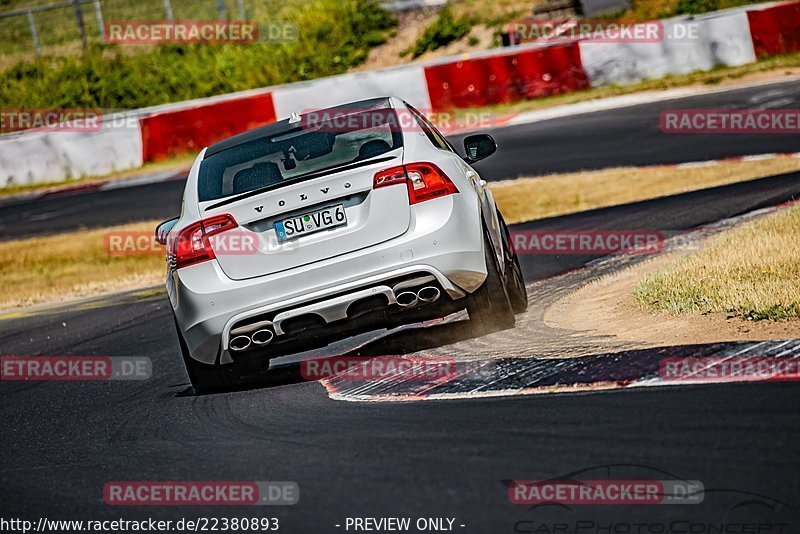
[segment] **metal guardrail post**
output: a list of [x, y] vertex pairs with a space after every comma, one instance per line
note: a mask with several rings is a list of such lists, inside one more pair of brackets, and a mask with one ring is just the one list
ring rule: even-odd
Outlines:
[[72, 4], [74, 8], [75, 12], [76, 20], [80, 38], [82, 43], [82, 48], [85, 53], [89, 47], [88, 46], [85, 25], [83, 16], [83, 12], [80, 0], [72, 0]]
[[94, 8], [100, 36], [102, 42], [105, 43], [106, 41], [104, 22], [101, 7], [99, 0], [93, 0]]
[[33, 41], [36, 56], [39, 57], [41, 52], [40, 48], [40, 44], [37, 30], [34, 18], [32, 11], [29, 8], [27, 11], [27, 18], [31, 34]]
[[220, 20], [225, 20], [226, 18], [226, 9], [225, 0], [217, 0], [217, 7], [219, 15]]
[[167, 20], [169, 21], [173, 21], [174, 17], [172, 8], [170, 0], [163, 0], [166, 16]]
[[246, 20], [246, 13], [244, 4], [244, 0], [237, 0], [237, 3], [239, 12], [239, 16], [242, 21]]

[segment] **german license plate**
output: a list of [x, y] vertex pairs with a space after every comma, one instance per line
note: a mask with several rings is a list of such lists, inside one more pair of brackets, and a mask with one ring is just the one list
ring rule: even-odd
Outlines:
[[347, 224], [345, 210], [342, 204], [337, 205], [275, 222], [275, 228], [278, 241], [281, 242], [291, 240], [323, 230], [345, 225]]

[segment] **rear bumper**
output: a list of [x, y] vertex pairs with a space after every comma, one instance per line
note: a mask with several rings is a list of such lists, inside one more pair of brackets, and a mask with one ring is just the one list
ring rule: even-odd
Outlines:
[[480, 210], [468, 198], [449, 196], [415, 206], [411, 226], [404, 235], [381, 244], [327, 259], [316, 263], [262, 277], [243, 280], [230, 280], [215, 260], [184, 268], [173, 273], [167, 285], [173, 309], [192, 358], [203, 363], [232, 362], [228, 347], [230, 329], [239, 321], [256, 315], [299, 308], [309, 303], [358, 292], [392, 278], [415, 273], [432, 274], [451, 299], [458, 299], [480, 287], [486, 276]]

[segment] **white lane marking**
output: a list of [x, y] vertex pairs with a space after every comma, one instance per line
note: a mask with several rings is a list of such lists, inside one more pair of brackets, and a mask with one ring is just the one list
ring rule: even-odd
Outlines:
[[768, 153], [766, 154], [750, 155], [741, 157], [741, 161], [758, 161], [772, 159], [779, 157], [779, 155], [775, 153]]
[[122, 179], [108, 181], [99, 188], [101, 190], [110, 190], [144, 185], [177, 179], [182, 176], [182, 171], [171, 170], [173, 171], [166, 171], [140, 176]]
[[683, 168], [681, 169], [690, 168], [700, 168], [712, 166], [718, 164], [721, 160], [709, 160], [707, 161], [689, 162], [676, 165], [677, 168]]
[[753, 104], [758, 104], [772, 100], [773, 100], [777, 97], [779, 98], [787, 96], [787, 91], [783, 89], [773, 89], [757, 93], [750, 97], [748, 101]]
[[[740, 84], [713, 89], [702, 87], [679, 88], [660, 91], [651, 91], [598, 99], [574, 104], [570, 104], [522, 113], [512, 118], [505, 123], [496, 127], [498, 129], [509, 126], [532, 123], [556, 118], [634, 106], [678, 99], [688, 97], [709, 95], [741, 90], [769, 85], [800, 81], [800, 76], [788, 76], [782, 79]], [[769, 92], [785, 94], [785, 89], [775, 89]]]
[[785, 107], [790, 105], [794, 103], [794, 99], [788, 98], [779, 98], [779, 99], [768, 101], [756, 107], [756, 109], [764, 109], [762, 110], [771, 109], [777, 109]]

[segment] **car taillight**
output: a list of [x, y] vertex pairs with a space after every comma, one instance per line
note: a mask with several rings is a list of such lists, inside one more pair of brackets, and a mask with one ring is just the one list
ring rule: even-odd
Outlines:
[[420, 162], [390, 168], [377, 172], [374, 178], [374, 188], [382, 187], [397, 184], [405, 181], [407, 185], [410, 204], [414, 204], [452, 194], [458, 193], [456, 186], [442, 170], [433, 163]]
[[380, 171], [374, 175], [374, 189], [405, 182], [407, 179], [406, 171], [404, 166], [398, 166]]
[[206, 219], [192, 224], [183, 229], [178, 233], [172, 246], [175, 268], [177, 269], [202, 262], [214, 259], [215, 255], [208, 238], [212, 236], [231, 229], [237, 228], [238, 224], [230, 214], [225, 214]]
[[410, 202], [412, 204], [452, 194], [458, 193], [457, 188], [445, 173], [437, 166], [431, 163], [413, 163], [405, 166], [408, 179], [408, 186]]

